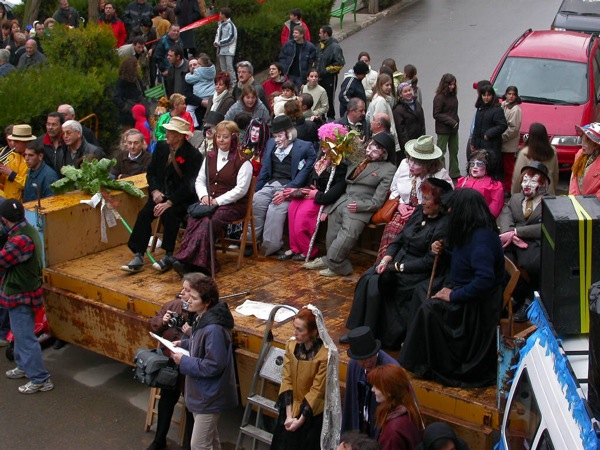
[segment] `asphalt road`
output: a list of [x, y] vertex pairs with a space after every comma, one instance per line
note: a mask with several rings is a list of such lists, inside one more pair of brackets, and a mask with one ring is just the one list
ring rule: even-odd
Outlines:
[[[475, 92], [471, 87], [473, 82], [490, 76], [497, 62], [510, 43], [527, 28], [548, 28], [560, 2], [555, 0], [421, 0], [393, 16], [388, 17], [342, 42], [349, 70], [361, 50], [370, 51], [374, 67], [378, 68], [383, 58], [394, 57], [400, 68], [409, 62], [417, 67], [428, 129], [432, 134], [431, 102], [441, 74], [448, 72], [455, 74], [458, 80], [461, 123], [461, 149], [466, 145], [468, 127], [474, 112]], [[18, 393], [17, 388], [23, 382], [4, 378], [1, 374], [15, 366], [0, 355], [0, 394], [3, 418], [0, 422], [0, 450], [59, 449], [144, 449], [150, 444], [153, 434], [143, 432], [149, 389], [133, 380], [130, 367], [70, 345], [60, 350], [46, 349], [43, 354], [55, 385], [54, 391], [27, 396]], [[225, 448], [231, 448], [236, 439], [242, 409], [222, 417], [220, 433]], [[171, 441], [170, 449], [179, 448]]]

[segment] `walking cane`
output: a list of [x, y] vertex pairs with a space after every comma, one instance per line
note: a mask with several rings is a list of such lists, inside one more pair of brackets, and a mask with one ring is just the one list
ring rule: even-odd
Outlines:
[[433, 264], [432, 271], [430, 279], [426, 298], [429, 299], [430, 297], [433, 284], [439, 259], [440, 258], [440, 254], [439, 253], [435, 255], [435, 256]]

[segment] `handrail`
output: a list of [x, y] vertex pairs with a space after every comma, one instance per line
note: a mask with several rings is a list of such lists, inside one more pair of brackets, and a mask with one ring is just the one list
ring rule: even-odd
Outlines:
[[83, 118], [78, 120], [79, 124], [85, 125], [92, 129], [97, 139], [98, 138], [99, 122], [98, 116], [94, 113], [88, 115]]

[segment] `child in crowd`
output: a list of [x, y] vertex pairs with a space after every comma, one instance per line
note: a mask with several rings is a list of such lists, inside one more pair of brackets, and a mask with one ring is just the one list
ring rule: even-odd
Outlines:
[[273, 117], [284, 114], [284, 106], [286, 102], [291, 101], [297, 101], [296, 90], [294, 83], [291, 81], [287, 81], [282, 84], [282, 89], [280, 95], [275, 97], [273, 103]]
[[[201, 99], [201, 110], [203, 111], [207, 108], [208, 101], [213, 95], [215, 91], [215, 86], [214, 79], [216, 75], [216, 69], [214, 65], [207, 54], [201, 53], [197, 59], [191, 59], [189, 62], [189, 68], [190, 72], [185, 75], [185, 82], [193, 86], [193, 94]], [[194, 120], [194, 126], [198, 127], [203, 118], [204, 114], [196, 114], [197, 106], [193, 106], [188, 104], [186, 108]], [[197, 117], [199, 115], [202, 117]]]

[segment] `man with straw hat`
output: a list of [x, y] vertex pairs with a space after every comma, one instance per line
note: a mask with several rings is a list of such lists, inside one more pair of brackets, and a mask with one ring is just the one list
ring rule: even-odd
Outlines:
[[144, 265], [144, 254], [152, 233], [151, 225], [154, 219], [160, 218], [163, 226], [162, 247], [166, 252], [162, 259], [155, 262], [152, 268], [160, 272], [164, 272], [172, 268], [176, 237], [182, 220], [190, 204], [199, 201], [194, 190], [195, 181], [202, 163], [202, 155], [185, 139], [193, 134], [189, 131], [189, 124], [186, 120], [179, 117], [173, 117], [170, 122], [164, 125], [166, 132], [166, 140], [158, 142], [147, 172], [149, 200], [139, 213], [130, 238], [128, 244], [135, 256], [131, 262], [120, 268], [128, 272], [138, 272], [142, 270]]
[[0, 156], [0, 182], [3, 186], [3, 191], [0, 195], [5, 198], [13, 198], [22, 201], [22, 195], [26, 180], [28, 168], [23, 155], [28, 143], [35, 140], [36, 136], [32, 135], [32, 130], [30, 125], [24, 124], [14, 125], [12, 133], [6, 138], [13, 142], [14, 148], [11, 150], [7, 148]]

